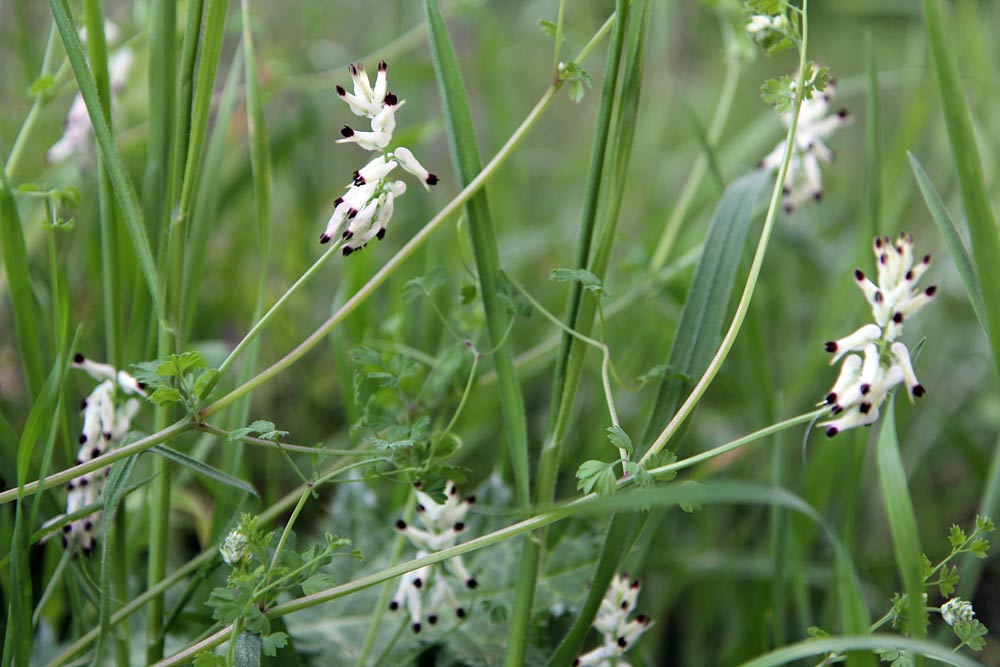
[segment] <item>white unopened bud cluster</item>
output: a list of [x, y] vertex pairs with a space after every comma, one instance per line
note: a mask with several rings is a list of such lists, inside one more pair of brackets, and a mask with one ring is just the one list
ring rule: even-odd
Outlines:
[[[130, 430], [131, 421], [140, 409], [140, 402], [136, 397], [121, 401], [122, 395], [145, 396], [144, 385], [125, 371], [118, 371], [111, 366], [86, 359], [81, 353], [74, 356], [73, 366], [83, 370], [100, 383], [82, 403], [83, 429], [78, 439], [80, 447], [76, 461], [77, 465], [83, 464], [113, 449]], [[110, 466], [75, 478], [68, 483], [66, 513], [70, 514], [101, 500], [106, 478], [110, 472]], [[66, 548], [77, 543], [85, 555], [89, 556], [93, 551], [99, 529], [100, 513], [96, 512], [86, 517], [70, 522], [63, 527], [63, 542]]]
[[[479, 585], [468, 571], [461, 556], [455, 556], [442, 563], [443, 569], [432, 564], [402, 575], [397, 591], [390, 602], [390, 610], [396, 611], [405, 605], [411, 619], [411, 628], [416, 634], [422, 630], [424, 617], [431, 626], [437, 623], [439, 612], [447, 607], [459, 618], [464, 618], [466, 614], [465, 608], [459, 604], [448, 580], [448, 574], [458, 579], [466, 588], [473, 589]], [[410, 525], [401, 519], [396, 522], [396, 529], [407, 537], [417, 549], [417, 559], [441, 550], [454, 547], [458, 537], [466, 528], [464, 520], [468, 510], [475, 502], [475, 496], [461, 498], [453, 481], [448, 481], [445, 487], [446, 501], [440, 504], [423, 491], [420, 482], [415, 485], [417, 501], [416, 512], [425, 529]]]
[[229, 565], [233, 567], [238, 567], [248, 561], [251, 555], [249, 543], [246, 535], [238, 529], [233, 529], [227, 536], [220, 548], [220, 553], [224, 561]]
[[637, 640], [652, 624], [651, 620], [641, 614], [634, 619], [628, 620], [636, 606], [637, 598], [641, 589], [639, 580], [631, 580], [626, 572], [614, 577], [602, 601], [593, 625], [603, 637], [602, 645], [578, 657], [573, 664], [582, 667], [629, 667], [629, 664], [621, 659]]
[[971, 622], [975, 616], [975, 612], [971, 603], [960, 598], [956, 597], [949, 600], [941, 607], [941, 611], [942, 617], [948, 625], [953, 626], [958, 622]]
[[790, 26], [788, 19], [785, 15], [752, 14], [745, 28], [748, 35], [758, 44], [763, 44], [770, 40], [783, 38], [789, 32]]
[[[830, 114], [831, 101], [836, 92], [835, 84], [831, 81], [824, 90], [802, 101], [791, 157], [783, 186], [783, 209], [790, 213], [810, 200], [821, 200], [823, 193], [820, 163], [829, 164], [833, 158], [833, 154], [824, 141], [838, 128], [851, 122], [852, 118], [845, 108]], [[777, 169], [781, 164], [787, 144], [783, 139], [760, 163], [760, 168], [767, 170]], [[779, 116], [786, 128], [791, 125], [792, 113], [784, 113]]]
[[406, 103], [387, 89], [387, 64], [380, 60], [374, 88], [362, 64], [350, 65], [349, 69], [354, 85], [353, 93], [337, 85], [337, 93], [347, 103], [354, 114], [369, 118], [372, 131], [358, 131], [346, 125], [341, 130], [342, 138], [336, 143], [354, 143], [366, 150], [381, 153], [366, 165], [354, 173], [353, 181], [348, 185], [346, 194], [334, 200], [335, 209], [320, 239], [321, 244], [339, 236], [344, 240], [343, 254], [348, 255], [363, 248], [372, 238], [383, 239], [394, 210], [394, 200], [406, 192], [405, 182], [389, 179], [390, 174], [399, 166], [419, 179], [426, 189], [438, 182], [438, 177], [424, 168], [409, 149], [400, 147], [387, 151], [396, 124], [395, 112]]
[[[81, 94], [76, 93], [65, 123], [63, 135], [48, 151], [46, 156], [49, 163], [55, 163], [75, 154], [80, 154], [86, 151], [89, 138], [93, 130], [88, 110]], [[124, 86], [135, 57], [134, 53], [130, 47], [121, 47], [108, 57], [108, 69], [109, 83], [112, 93], [119, 93]], [[105, 21], [105, 38], [109, 44], [117, 41], [120, 30], [117, 25], [110, 21]], [[80, 34], [82, 42], [86, 43], [86, 30], [81, 28]]]
[[934, 298], [937, 288], [917, 289], [916, 284], [931, 262], [930, 254], [915, 260], [912, 235], [902, 233], [893, 241], [888, 237], [876, 237], [873, 246], [877, 267], [877, 284], [869, 279], [860, 268], [855, 270], [854, 280], [870, 304], [875, 323], [863, 326], [848, 336], [825, 344], [826, 350], [834, 355], [830, 363], [844, 359], [838, 378], [822, 403], [831, 406], [831, 412], [839, 417], [821, 424], [830, 438], [844, 430], [873, 423], [878, 419], [880, 407], [890, 390], [900, 383], [904, 384], [911, 399], [924, 395], [925, 390], [916, 377], [906, 345], [896, 339], [902, 334], [904, 322], [915, 314]]

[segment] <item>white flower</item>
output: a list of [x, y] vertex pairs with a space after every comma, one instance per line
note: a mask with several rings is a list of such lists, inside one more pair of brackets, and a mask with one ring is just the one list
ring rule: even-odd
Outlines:
[[[821, 163], [826, 164], [832, 162], [833, 154], [824, 141], [838, 128], [852, 121], [850, 114], [845, 108], [830, 115], [830, 103], [836, 91], [835, 86], [831, 81], [825, 89], [802, 102], [792, 153], [784, 184], [783, 208], [787, 212], [791, 212], [811, 199], [819, 201], [822, 197]], [[761, 169], [772, 170], [778, 168], [781, 163], [787, 144], [783, 139], [760, 163]], [[791, 124], [792, 113], [784, 113], [779, 116], [786, 128]]]
[[[111, 366], [86, 359], [82, 354], [76, 354], [73, 361], [74, 367], [84, 370], [100, 383], [82, 403], [83, 427], [78, 440], [80, 447], [76, 461], [77, 466], [90, 461], [114, 448], [130, 430], [131, 422], [140, 408], [140, 401], [134, 397], [122, 401], [120, 394], [145, 396], [144, 385], [124, 371], [118, 371]], [[67, 484], [67, 515], [101, 500], [105, 481], [110, 471], [110, 466], [81, 476]], [[63, 527], [63, 543], [67, 548], [72, 544], [79, 544], [84, 555], [90, 556], [95, 545], [101, 513], [97, 512], [86, 517], [70, 522]]]
[[[93, 130], [85, 103], [81, 94], [77, 92], [66, 119], [63, 135], [48, 151], [46, 155], [48, 162], [56, 163], [74, 154], [86, 152], [89, 137]], [[135, 58], [134, 52], [129, 47], [122, 47], [108, 57], [108, 69], [109, 83], [112, 93], [119, 93], [128, 79], [128, 75]], [[120, 30], [112, 21], [105, 21], [105, 38], [109, 44], [117, 41]], [[82, 28], [80, 32], [81, 40], [86, 44], [86, 29]]]
[[634, 610], [640, 589], [639, 580], [631, 580], [626, 573], [614, 577], [602, 601], [593, 625], [601, 634], [603, 638], [602, 645], [577, 658], [573, 664], [588, 667], [609, 667], [613, 664], [620, 666], [628, 664], [619, 659], [651, 625], [651, 621], [643, 614], [632, 620], [628, 618]]
[[[411, 628], [416, 634], [421, 631], [424, 618], [424, 594], [429, 590], [426, 619], [431, 624], [437, 624], [439, 610], [449, 607], [458, 618], [464, 618], [466, 611], [458, 602], [445, 575], [449, 573], [471, 590], [479, 585], [468, 571], [461, 556], [456, 556], [443, 562], [443, 568], [430, 565], [401, 576], [397, 591], [390, 604], [390, 610], [397, 610], [405, 606], [411, 618]], [[417, 513], [424, 528], [420, 529], [407, 523], [401, 519], [396, 522], [396, 529], [407, 537], [417, 549], [417, 559], [454, 546], [458, 537], [465, 529], [464, 517], [475, 500], [474, 496], [461, 498], [454, 483], [448, 480], [445, 487], [446, 501], [439, 503], [421, 490], [419, 483], [415, 487], [417, 502]]]
[[366, 165], [355, 172], [345, 194], [334, 201], [335, 208], [320, 239], [324, 244], [339, 236], [344, 240], [342, 251], [345, 256], [363, 248], [372, 238], [383, 239], [394, 210], [395, 200], [406, 191], [404, 182], [390, 180], [391, 173], [399, 166], [420, 179], [426, 189], [438, 182], [438, 177], [424, 168], [409, 149], [401, 146], [387, 152], [396, 124], [395, 113], [406, 103], [387, 89], [387, 64], [380, 60], [374, 88], [371, 84], [363, 65], [350, 65], [349, 70], [354, 83], [353, 94], [339, 85], [336, 91], [355, 115], [369, 118], [372, 131], [360, 131], [346, 125], [341, 129], [342, 138], [336, 143], [355, 143], [363, 149], [380, 153]]
[[874, 423], [878, 419], [880, 406], [893, 388], [903, 382], [911, 400], [924, 395], [925, 390], [916, 377], [906, 345], [896, 340], [902, 333], [904, 322], [931, 301], [936, 293], [936, 286], [919, 291], [915, 284], [930, 265], [930, 254], [915, 262], [912, 235], [900, 234], [894, 243], [887, 236], [874, 239], [873, 250], [876, 258], [878, 283], [871, 281], [860, 268], [855, 270], [854, 279], [870, 305], [875, 323], [865, 325], [846, 337], [825, 343], [827, 352], [833, 353], [832, 363], [844, 358], [838, 378], [822, 403], [831, 407], [831, 414], [838, 417], [820, 424], [831, 438], [843, 430]]
[[251, 556], [248, 539], [245, 534], [238, 529], [233, 529], [227, 536], [220, 548], [220, 552], [224, 561], [229, 565], [233, 567], [237, 567], [247, 561]]
[[943, 618], [948, 625], [954, 626], [956, 622], [969, 622], [973, 620], [975, 613], [971, 603], [960, 598], [956, 597], [949, 600], [941, 607], [941, 613]]
[[773, 39], [780, 39], [786, 35], [790, 27], [787, 17], [783, 15], [772, 16], [767, 14], [755, 14], [751, 15], [745, 29], [748, 34], [756, 43], [761, 44]]

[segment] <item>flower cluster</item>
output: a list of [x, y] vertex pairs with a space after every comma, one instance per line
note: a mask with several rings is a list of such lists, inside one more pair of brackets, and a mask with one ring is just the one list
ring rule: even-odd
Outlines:
[[957, 623], [962, 622], [971, 622], [975, 616], [975, 612], [971, 603], [960, 598], [956, 597], [949, 600], [941, 607], [942, 618], [948, 625], [953, 626]]
[[409, 149], [401, 146], [386, 152], [396, 125], [395, 112], [406, 103], [387, 89], [387, 64], [380, 60], [374, 88], [362, 64], [350, 65], [349, 70], [355, 87], [352, 93], [337, 85], [337, 93], [347, 103], [354, 114], [370, 119], [371, 131], [358, 131], [345, 125], [341, 132], [343, 138], [336, 143], [354, 143], [366, 150], [380, 154], [354, 173], [353, 181], [347, 187], [347, 193], [334, 201], [335, 209], [320, 239], [320, 243], [326, 243], [340, 235], [345, 242], [342, 251], [345, 256], [363, 248], [372, 238], [383, 239], [394, 209], [394, 199], [405, 193], [407, 187], [403, 181], [388, 179], [398, 165], [421, 180], [426, 189], [438, 182], [438, 177], [424, 168]]
[[602, 601], [593, 625], [601, 634], [603, 638], [602, 645], [577, 658], [573, 664], [582, 667], [629, 667], [628, 663], [620, 660], [641, 635], [651, 626], [651, 621], [644, 615], [639, 615], [633, 620], [627, 619], [635, 609], [638, 595], [640, 591], [640, 584], [638, 580], [630, 580], [626, 572], [613, 578], [611, 584]]
[[[433, 625], [437, 623], [439, 611], [444, 607], [450, 608], [458, 618], [464, 618], [466, 611], [458, 602], [445, 575], [449, 573], [461, 581], [466, 588], [473, 589], [479, 585], [470, 574], [460, 555], [443, 562], [443, 568], [429, 565], [405, 574], [401, 577], [399, 586], [390, 604], [390, 610], [396, 611], [405, 605], [411, 617], [413, 632], [419, 633], [422, 627], [425, 591], [430, 591], [426, 606], [427, 612], [426, 621]], [[417, 559], [454, 546], [458, 537], [465, 529], [464, 517], [475, 500], [474, 496], [461, 498], [454, 483], [448, 480], [445, 487], [446, 501], [440, 504], [422, 490], [422, 486], [419, 482], [414, 486], [418, 502], [416, 509], [424, 530], [408, 524], [401, 519], [396, 522], [396, 529], [407, 537], [417, 549]]]
[[[56, 163], [72, 155], [84, 153], [87, 147], [88, 139], [93, 129], [85, 103], [81, 94], [77, 92], [66, 119], [63, 135], [47, 152], [47, 160], [51, 163]], [[124, 86], [135, 57], [131, 48], [123, 47], [108, 57], [108, 71], [110, 88], [113, 93], [119, 93]], [[108, 43], [117, 41], [120, 30], [112, 21], [105, 21], [105, 36]], [[80, 30], [81, 41], [86, 42], [86, 28]]]
[[229, 533], [220, 548], [220, 553], [224, 561], [229, 565], [235, 568], [240, 566], [251, 558], [251, 551], [248, 536], [237, 527]]
[[[830, 81], [824, 90], [810, 98], [802, 101], [791, 157], [785, 179], [783, 205], [784, 210], [790, 213], [811, 199], [819, 201], [823, 194], [820, 163], [829, 164], [833, 158], [833, 153], [824, 142], [835, 130], [852, 121], [849, 113], [845, 108], [830, 114], [831, 101], [836, 91], [834, 83]], [[787, 144], [784, 138], [760, 163], [760, 168], [767, 170], [777, 169], [781, 163]], [[791, 124], [792, 112], [779, 114], [786, 128]]]
[[[114, 448], [129, 431], [131, 422], [141, 406], [137, 397], [119, 401], [119, 393], [145, 397], [144, 385], [124, 371], [116, 371], [112, 366], [87, 359], [80, 353], [74, 356], [73, 366], [83, 370], [100, 383], [82, 403], [83, 419], [83, 429], [78, 439], [80, 447], [76, 461], [77, 465], [87, 462]], [[110, 472], [110, 466], [100, 470], [86, 474], [68, 483], [66, 513], [71, 514], [87, 506], [100, 501], [106, 477]], [[63, 543], [67, 547], [74, 543], [79, 544], [83, 553], [88, 556], [93, 552], [100, 513], [96, 513], [74, 521], [63, 526]]]
[[860, 268], [855, 270], [855, 281], [870, 304], [875, 323], [866, 325], [844, 338], [826, 343], [826, 351], [833, 354], [832, 363], [844, 358], [839, 376], [824, 401], [838, 417], [822, 424], [830, 438], [844, 430], [873, 423], [879, 417], [879, 408], [890, 390], [903, 382], [911, 399], [925, 393], [914, 372], [906, 345], [897, 340], [902, 332], [904, 322], [932, 300], [937, 289], [934, 285], [923, 290], [915, 288], [917, 283], [930, 264], [931, 258], [929, 254], [918, 260], [914, 256], [912, 235], [903, 233], [893, 242], [887, 237], [875, 237], [873, 248], [877, 265], [877, 284], [869, 279]]
[[752, 14], [744, 30], [757, 44], [766, 48], [770, 45], [785, 38], [792, 28], [786, 16], [782, 14], [777, 15], [763, 14]]

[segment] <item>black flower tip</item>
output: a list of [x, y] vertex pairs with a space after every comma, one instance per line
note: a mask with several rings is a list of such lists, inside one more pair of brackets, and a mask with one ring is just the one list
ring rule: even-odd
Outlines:
[[354, 135], [354, 130], [348, 126], [345, 125], [340, 131], [341, 135], [346, 138], [348, 138]]
[[395, 611], [399, 609], [400, 605], [398, 601], [394, 600], [392, 600], [389, 604], [389, 610], [391, 611]]
[[92, 552], [92, 547], [89, 545], [82, 548], [82, 552], [84, 556], [89, 558], [91, 556]]
[[862, 395], [866, 395], [870, 392], [871, 386], [869, 383], [864, 383], [860, 385], [860, 391]]
[[428, 621], [431, 625], [435, 625], [436, 624], [438, 619], [436, 615], [432, 614], [428, 616]]
[[842, 406], [838, 405], [834, 405], [832, 409], [831, 410], [831, 414], [836, 415], [841, 413], [844, 409]]
[[80, 408], [81, 411], [86, 409], [88, 404], [87, 400], [85, 399], [81, 401]]
[[393, 93], [387, 92], [384, 99], [384, 103], [389, 106], [395, 106], [398, 102], [397, 96]]
[[573, 666], [574, 667], [579, 667], [580, 664], [581, 666], [581, 661], [579, 658], [575, 658], [572, 664]]
[[863, 271], [859, 268], [857, 268], [854, 273], [855, 279], [859, 282], [863, 281], [865, 279], [865, 275]]
[[825, 348], [826, 352], [831, 353], [835, 353], [839, 347], [835, 341], [827, 341], [825, 344]]
[[617, 644], [620, 648], [624, 648], [627, 647], [628, 643], [624, 636], [619, 636], [617, 640]]
[[640, 582], [637, 578], [631, 584], [631, 588], [634, 589], [638, 589], [640, 586]]
[[81, 444], [85, 443], [87, 441], [87, 437], [86, 434], [81, 434], [78, 438], [78, 443]]
[[453, 527], [456, 532], [460, 532], [464, 530], [465, 526], [464, 522], [457, 522]]
[[466, 581], [466, 586], [470, 589], [474, 589], [478, 587], [478, 583], [476, 579], [472, 578], [471, 578]]
[[327, 244], [331, 239], [331, 238], [328, 234], [324, 233], [320, 236], [319, 242], [322, 244]]
[[832, 405], [836, 402], [837, 396], [838, 395], [834, 392], [830, 392], [826, 397], [826, 402], [828, 405]]
[[839, 432], [839, 431], [836, 427], [832, 426], [827, 429], [826, 433], [827, 437], [832, 438], [836, 436]]
[[463, 607], [459, 607], [455, 609], [455, 613], [458, 618], [463, 618], [466, 616], [466, 612]]
[[62, 527], [62, 531], [67, 534], [72, 532], [73, 527], [72, 524], [66, 524]]
[[346, 91], [342, 86], [338, 85], [336, 87], [336, 91], [338, 95], [342, 97], [346, 95]]
[[380, 60], [378, 64], [378, 71], [383, 72], [387, 71], [387, 65], [385, 61], [384, 60]]
[[421, 504], [416, 505], [416, 510], [418, 513], [422, 513], [426, 511], [426, 508]]
[[85, 359], [84, 355], [80, 353], [75, 353], [73, 359], [74, 363], [79, 364], [80, 364], [84, 363]]
[[863, 414], [868, 414], [872, 407], [871, 403], [864, 402], [859, 405], [859, 412]]
[[920, 384], [916, 384], [912, 389], [912, 395], [916, 397], [921, 397], [925, 395], [926, 391], [924, 387]]
[[402, 519], [398, 519], [395, 524], [395, 527], [399, 530], [405, 530], [407, 527], [407, 523]]
[[628, 609], [628, 603], [627, 601], [623, 601], [620, 606], [621, 609]]
[[936, 294], [937, 288], [938, 290], [937, 286], [929, 286], [925, 292], [926, 296], [932, 297]]
[[637, 616], [636, 620], [642, 624], [646, 624], [647, 620], [647, 617], [643, 614], [641, 614]]
[[139, 381], [136, 384], [137, 388], [141, 390], [145, 390], [147, 387], [147, 383]]
[[436, 185], [439, 181], [438, 176], [432, 173], [429, 173], [425, 180], [426, 184], [431, 186]]
[[412, 624], [412, 630], [415, 634], [419, 634], [421, 631], [421, 624], [418, 622], [416, 622]]
[[839, 118], [844, 119], [848, 118], [850, 116], [850, 112], [846, 109], [839, 109], [836, 114]]
[[423, 585], [423, 582], [421, 578], [416, 578], [413, 583], [414, 587], [418, 589], [421, 589]]
[[465, 502], [470, 505], [475, 504], [476, 500], [476, 496], [475, 495], [471, 495], [467, 497], [466, 496]]
[[823, 197], [823, 195], [822, 191], [815, 191], [813, 195], [813, 199], [816, 201], [821, 201]]
[[386, 233], [386, 229], [384, 228], [380, 228], [378, 232], [376, 234], [376, 238], [380, 241], [384, 239]]
[[342, 251], [343, 256], [347, 256], [351, 254], [353, 252], [353, 248], [349, 246], [345, 246]]
[[897, 312], [892, 316], [892, 321], [897, 324], [901, 324], [903, 322], [904, 318], [903, 314], [899, 312]]

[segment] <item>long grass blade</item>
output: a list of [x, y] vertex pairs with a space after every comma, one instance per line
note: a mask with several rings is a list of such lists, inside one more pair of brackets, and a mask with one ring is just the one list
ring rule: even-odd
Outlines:
[[220, 470], [191, 457], [183, 453], [163, 445], [156, 445], [150, 450], [172, 462], [185, 466], [196, 473], [214, 481], [259, 498], [257, 491], [251, 485]]

